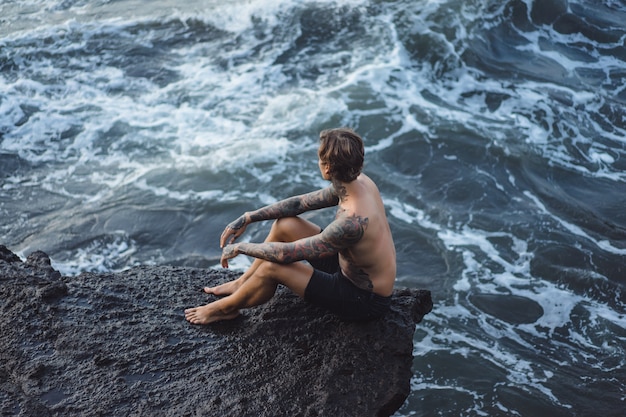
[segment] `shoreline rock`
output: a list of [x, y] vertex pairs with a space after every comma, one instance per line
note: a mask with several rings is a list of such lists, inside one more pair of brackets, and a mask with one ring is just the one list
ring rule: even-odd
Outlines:
[[235, 272], [164, 266], [142, 266], [118, 273], [85, 273], [71, 277], [63, 276], [51, 267], [49, 257], [43, 252], [32, 253], [25, 262], [0, 244], [0, 296], [2, 300], [0, 329], [0, 404], [5, 413], [24, 416], [103, 415], [169, 416], [174, 415], [269, 416], [390, 416], [401, 406], [410, 392], [414, 326], [433, 308], [429, 291], [406, 289], [394, 291], [391, 311], [384, 319], [366, 323], [345, 322], [306, 303], [282, 286], [274, 298], [265, 305], [246, 310], [235, 320], [204, 326], [192, 326], [184, 320], [183, 309], [216, 299], [201, 292], [202, 286], [225, 282], [237, 276]]

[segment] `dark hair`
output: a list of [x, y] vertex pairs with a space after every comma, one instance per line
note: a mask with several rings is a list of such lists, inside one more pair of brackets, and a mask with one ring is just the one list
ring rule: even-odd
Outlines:
[[361, 172], [364, 160], [364, 146], [361, 137], [355, 132], [348, 128], [337, 128], [325, 130], [320, 133], [320, 145], [318, 155], [321, 161], [329, 165], [331, 178], [336, 179], [342, 182], [350, 182], [356, 179]]

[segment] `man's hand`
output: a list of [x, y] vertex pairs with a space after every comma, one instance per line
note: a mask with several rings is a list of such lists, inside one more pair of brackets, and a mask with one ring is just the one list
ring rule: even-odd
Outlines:
[[247, 225], [246, 218], [246, 213], [234, 221], [229, 224], [225, 229], [222, 234], [220, 240], [220, 247], [223, 248], [227, 244], [232, 244], [245, 230]]
[[222, 267], [227, 268], [228, 268], [228, 260], [233, 258], [240, 254], [239, 249], [239, 244], [229, 244], [223, 248], [223, 250], [221, 258], [221, 263]]

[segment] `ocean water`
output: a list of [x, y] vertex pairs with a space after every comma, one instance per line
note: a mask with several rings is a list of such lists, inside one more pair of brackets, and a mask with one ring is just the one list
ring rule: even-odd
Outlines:
[[[329, 1], [3, 0], [0, 8], [0, 242], [23, 257], [38, 249], [49, 254], [55, 267], [68, 276], [83, 271], [117, 271], [142, 263], [217, 268], [220, 254], [218, 238], [225, 225], [246, 210], [326, 185], [317, 169], [316, 153], [319, 130], [340, 126], [354, 127], [366, 140], [366, 173], [377, 182], [384, 198], [398, 253], [397, 286], [431, 289], [436, 307], [415, 329], [412, 392], [397, 416], [623, 416], [626, 409], [626, 7], [624, 0], [467, 0]], [[249, 226], [245, 240], [262, 240], [270, 224]], [[308, 215], [320, 224], [332, 219], [332, 210]], [[239, 256], [232, 267], [243, 268], [251, 261]]]

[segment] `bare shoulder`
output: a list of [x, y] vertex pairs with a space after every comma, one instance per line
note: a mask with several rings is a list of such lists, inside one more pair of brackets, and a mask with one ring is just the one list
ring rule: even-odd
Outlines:
[[368, 226], [369, 220], [368, 218], [354, 213], [349, 213], [344, 211], [330, 224], [326, 227], [322, 233], [322, 239], [332, 243], [336, 248], [340, 249], [350, 247], [359, 242], [363, 237]]
[[374, 181], [369, 178], [365, 174], [361, 174], [357, 180], [357, 183], [353, 189], [353, 196], [354, 200], [352, 206], [354, 212], [367, 216], [375, 216], [379, 214], [382, 209], [384, 211], [381, 195], [378, 188]]
[[364, 180], [370, 190], [370, 192], [374, 194], [379, 198], [380, 198], [380, 192], [378, 187], [376, 183], [370, 178], [366, 176], [364, 176]]

